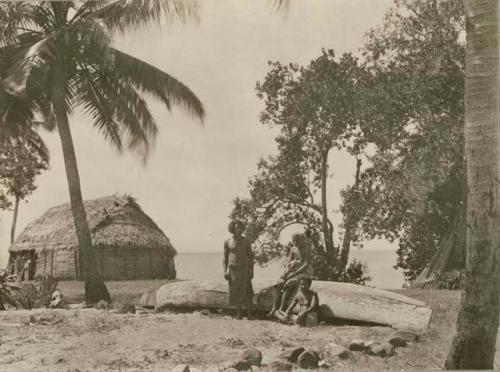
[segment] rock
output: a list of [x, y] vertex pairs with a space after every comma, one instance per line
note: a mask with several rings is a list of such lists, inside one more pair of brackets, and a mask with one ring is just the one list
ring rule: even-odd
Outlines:
[[387, 342], [388, 343], [379, 344], [375, 344], [371, 345], [367, 352], [370, 355], [378, 356], [383, 357], [389, 357], [394, 355], [394, 346]]
[[174, 367], [171, 372], [190, 372], [190, 369], [188, 365], [186, 364], [179, 364]]
[[322, 359], [331, 360], [336, 358], [343, 359], [348, 359], [352, 357], [352, 352], [343, 346], [334, 343], [331, 343], [327, 344], [322, 354]]
[[319, 361], [318, 366], [319, 368], [331, 370], [333, 371], [332, 367], [332, 363], [329, 361], [324, 359]]
[[395, 347], [406, 347], [407, 345], [407, 343], [406, 339], [400, 336], [395, 335], [387, 339], [387, 342], [394, 346]]
[[354, 351], [364, 351], [365, 349], [365, 343], [363, 340], [357, 339], [351, 342], [348, 348], [349, 350]]
[[240, 358], [249, 362], [251, 366], [261, 366], [262, 358], [262, 352], [259, 350], [254, 348], [251, 348], [244, 350]]
[[418, 334], [411, 331], [397, 331], [394, 336], [395, 337], [399, 337], [403, 338], [407, 342], [415, 342], [419, 341], [419, 337], [420, 338]]
[[292, 348], [288, 348], [283, 351], [279, 356], [281, 356], [279, 357], [285, 359], [288, 361], [293, 363], [297, 362], [298, 356], [306, 350], [302, 347], [294, 347]]
[[380, 342], [379, 342], [372, 340], [368, 340], [370, 341], [365, 341], [364, 345], [365, 349], [369, 349], [371, 347], [375, 346], [380, 345]]
[[251, 363], [247, 360], [240, 360], [236, 362], [231, 364], [232, 365], [228, 368], [233, 368], [239, 371], [246, 371], [251, 370]]
[[129, 313], [134, 314], [136, 313], [135, 305], [131, 303], [124, 303], [122, 304], [118, 304], [117, 309], [116, 307], [117, 312], [121, 314], [125, 314]]
[[297, 360], [297, 362], [301, 368], [306, 369], [313, 369], [318, 368], [318, 364], [320, 359], [318, 355], [313, 351], [309, 350], [304, 350], [299, 356]]
[[110, 307], [109, 306], [108, 302], [104, 300], [100, 300], [95, 304], [95, 308], [98, 309], [102, 310], [106, 310]]
[[197, 368], [191, 367], [189, 367], [189, 372], [205, 372], [202, 370]]
[[268, 368], [271, 371], [292, 371], [293, 367], [293, 364], [289, 362], [280, 360], [274, 360], [269, 363]]
[[229, 368], [224, 369], [224, 372], [238, 372], [238, 369], [237, 369], [233, 367], [229, 367]]
[[200, 314], [205, 316], [209, 316], [211, 313], [209, 309], [204, 309], [200, 311]]

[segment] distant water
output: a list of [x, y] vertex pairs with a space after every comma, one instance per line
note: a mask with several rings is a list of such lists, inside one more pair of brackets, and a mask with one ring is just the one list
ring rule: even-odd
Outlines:
[[[360, 250], [356, 249], [351, 252], [351, 259], [355, 259], [363, 262], [368, 265], [369, 275], [373, 280], [367, 284], [375, 287], [389, 289], [396, 289], [401, 288], [404, 282], [402, 272], [394, 269], [393, 266], [396, 260], [396, 253], [392, 250]], [[222, 278], [222, 253], [214, 252], [197, 252], [195, 253], [179, 253], [176, 257], [176, 262], [177, 276], [182, 279], [195, 278]], [[281, 273], [281, 262], [275, 261], [264, 267], [255, 266], [255, 278], [266, 279], [278, 279]]]
[[[368, 266], [369, 274], [373, 280], [368, 285], [381, 288], [392, 289], [401, 288], [404, 282], [402, 272], [392, 268], [396, 260], [396, 253], [392, 250], [382, 250], [356, 249], [351, 251], [351, 259], [356, 259], [363, 262]], [[214, 252], [198, 252], [196, 253], [179, 253], [176, 257], [176, 266], [178, 277], [183, 279], [194, 278], [218, 278], [222, 277], [222, 253]], [[255, 266], [255, 277], [263, 279], [278, 279], [281, 273], [281, 262], [275, 261], [265, 267]], [[5, 268], [8, 259], [8, 255], [0, 253], [0, 268]]]

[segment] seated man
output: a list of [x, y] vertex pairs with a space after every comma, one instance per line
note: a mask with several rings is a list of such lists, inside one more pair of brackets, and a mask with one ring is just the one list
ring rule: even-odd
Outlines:
[[316, 325], [318, 322], [318, 309], [319, 301], [317, 293], [309, 289], [311, 288], [312, 279], [302, 278], [299, 285], [299, 290], [284, 314], [284, 320], [288, 320], [294, 308], [295, 308], [298, 303], [300, 307], [299, 315], [294, 319], [294, 323], [301, 326]]
[[273, 317], [277, 310], [284, 312], [288, 304], [290, 298], [299, 285], [299, 280], [303, 278], [312, 279], [313, 272], [310, 263], [310, 254], [304, 234], [294, 234], [292, 237], [292, 241], [293, 245], [290, 251], [289, 260], [284, 273], [281, 277], [279, 282], [275, 286], [275, 292], [272, 310], [269, 312], [268, 317]]

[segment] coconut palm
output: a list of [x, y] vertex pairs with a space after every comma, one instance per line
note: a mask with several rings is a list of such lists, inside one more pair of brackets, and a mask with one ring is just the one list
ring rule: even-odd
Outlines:
[[196, 118], [203, 119], [204, 111], [202, 104], [189, 88], [168, 74], [128, 54], [118, 50], [111, 45], [111, 38], [114, 32], [125, 32], [152, 22], [175, 17], [185, 19], [194, 15], [194, 5], [191, 1], [172, 0], [97, 0], [93, 1], [41, 1], [3, 4], [0, 10], [0, 53], [8, 62], [8, 68], [3, 71], [3, 86], [12, 95], [19, 97], [27, 96], [32, 87], [41, 86], [51, 105], [51, 111], [40, 112], [48, 122], [54, 121], [61, 139], [72, 210], [85, 282], [85, 300], [91, 303], [102, 299], [110, 301], [109, 294], [97, 270], [87, 221], [83, 204], [76, 158], [69, 123], [69, 115], [77, 106], [90, 116], [91, 122], [110, 143], [121, 150], [124, 145], [133, 150], [146, 151], [157, 133], [157, 126], [142, 95], [146, 93], [161, 101], [169, 110], [173, 104], [180, 106]]
[[456, 334], [451, 345], [445, 365], [445, 369], [493, 369], [499, 323], [500, 303], [500, 266], [497, 261], [500, 256], [500, 209], [499, 189], [500, 167], [500, 117], [498, 109], [500, 102], [498, 87], [500, 77], [499, 52], [499, 0], [476, 1], [465, 0], [465, 9], [467, 29], [465, 103], [465, 141], [467, 172], [467, 229], [466, 246], [467, 252], [465, 286], [457, 319]]

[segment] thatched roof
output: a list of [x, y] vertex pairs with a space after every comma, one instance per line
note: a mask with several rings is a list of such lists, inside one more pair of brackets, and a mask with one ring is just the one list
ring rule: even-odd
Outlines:
[[[94, 247], [109, 246], [119, 248], [129, 248], [166, 249], [170, 257], [177, 253], [168, 238], [149, 216], [145, 214], [133, 197], [126, 196], [110, 196], [84, 202], [87, 217]], [[74, 248], [78, 245], [71, 211], [69, 203], [51, 208], [40, 217], [29, 224], [10, 247], [9, 251], [17, 251], [34, 249], [38, 251], [43, 250]]]

